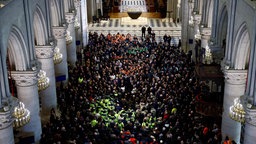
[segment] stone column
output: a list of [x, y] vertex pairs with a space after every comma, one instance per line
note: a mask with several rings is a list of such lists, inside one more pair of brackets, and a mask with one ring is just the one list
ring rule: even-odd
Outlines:
[[50, 45], [46, 45], [48, 46], [35, 46], [36, 54], [37, 57], [39, 62], [41, 62], [41, 69], [46, 72], [46, 76], [50, 79], [50, 85], [47, 89], [43, 90], [39, 93], [41, 100], [42, 107], [41, 116], [42, 121], [45, 122], [49, 120], [50, 112], [50, 111], [52, 108], [56, 109], [57, 107], [56, 85], [55, 74], [53, 58], [53, 54], [54, 46]]
[[176, 17], [178, 24], [181, 20], [181, 14], [182, 16], [181, 11], [182, 13], [181, 6], [181, 2], [179, 1], [177, 1], [177, 6]]
[[170, 18], [172, 18], [173, 9], [172, 8], [172, 0], [167, 0], [167, 12], [166, 10], [167, 14], [166, 12], [166, 18], [168, 18], [168, 22], [170, 22]]
[[93, 21], [92, 17], [95, 16], [96, 16], [97, 12], [96, 14], [97, 10], [96, 4], [95, 0], [86, 0], [87, 6], [88, 11], [87, 9], [88, 16], [87, 14], [88, 18], [88, 21], [91, 22]]
[[82, 32], [83, 42], [83, 46], [86, 46], [88, 43], [88, 23], [87, 18], [88, 20], [87, 13], [88, 15], [87, 6], [87, 0], [82, 0], [81, 3], [81, 8], [82, 14], [81, 12], [82, 22], [82, 26], [81, 24]]
[[199, 1], [198, 3], [198, 0], [194, 0], [194, 7], [193, 11], [199, 14], [198, 5]]
[[200, 28], [201, 36], [201, 47], [204, 52], [201, 54], [203, 55], [202, 58], [202, 62], [205, 63], [210, 64], [212, 62], [212, 58], [211, 51], [210, 52], [208, 41], [210, 40], [211, 32], [211, 28], [206, 27], [208, 28], [206, 28], [202, 27]]
[[182, 32], [181, 39], [182, 45], [181, 43], [182, 50], [186, 53], [188, 50], [188, 34], [189, 18], [189, 4], [187, 0], [183, 0], [182, 2], [181, 0], [182, 12]]
[[177, 22], [177, 15], [178, 11], [177, 13], [178, 9], [178, 0], [171, 0], [171, 4], [170, 2], [171, 6], [171, 8], [173, 12], [172, 15], [173, 22]]
[[229, 117], [229, 113], [230, 107], [234, 103], [234, 99], [240, 97], [244, 95], [245, 91], [246, 82], [247, 74], [247, 70], [232, 70], [227, 66], [226, 68], [224, 64], [223, 73], [224, 71], [225, 80], [224, 95], [223, 106], [224, 110], [222, 116], [222, 127], [221, 132], [222, 130], [222, 136], [224, 140], [227, 135], [238, 143], [240, 142], [241, 127], [241, 123], [233, 120]]
[[22, 102], [23, 102], [26, 107], [30, 112], [30, 116], [31, 116], [29, 123], [22, 127], [22, 132], [23, 134], [27, 133], [31, 133], [34, 135], [35, 143], [39, 143], [41, 136], [42, 131], [41, 124], [39, 103], [38, 89], [37, 80], [38, 68], [37, 70], [31, 71], [12, 71], [11, 74], [12, 78], [15, 80], [17, 91], [18, 99]]
[[237, 7], [236, 5], [237, 1], [230, 1], [230, 6], [228, 11], [232, 14], [228, 19], [227, 34], [226, 40], [226, 44], [225, 57], [224, 59], [230, 61], [231, 61], [232, 54], [232, 50], [234, 45], [235, 27], [235, 17], [237, 16], [232, 13], [234, 13], [236, 12], [236, 7]]
[[[197, 44], [196, 41], [197, 40], [201, 38], [199, 27], [200, 22], [201, 18], [201, 16], [194, 11], [193, 14], [193, 19], [192, 32], [192, 36], [193, 42], [192, 47], [191, 49], [193, 54], [191, 55], [194, 57], [192, 57], [195, 62], [196, 60], [196, 52], [198, 56], [198, 48], [196, 49], [197, 48], [195, 48]], [[197, 53], [196, 51], [197, 50]]]
[[[63, 57], [61, 58], [63, 58], [62, 62], [56, 65], [55, 66], [55, 74], [56, 76], [60, 76], [65, 75], [67, 81], [68, 77], [68, 73], [67, 56], [66, 39], [65, 37], [66, 33], [66, 27], [52, 27], [53, 29], [53, 33], [54, 37], [57, 41], [57, 46], [60, 50], [60, 54], [61, 53]], [[66, 82], [65, 80], [64, 83]]]
[[100, 9], [102, 15], [103, 15], [102, 2], [102, 0], [96, 0], [96, 4], [97, 10], [96, 8], [97, 12], [96, 12], [99, 17], [98, 9]]
[[77, 46], [79, 52], [81, 49], [82, 31], [81, 33], [81, 1], [79, 0], [75, 0], [75, 6], [76, 10], [77, 14], [76, 12], [75, 23], [75, 28], [76, 32], [75, 30], [76, 36], [76, 41], [78, 41], [81, 43], [78, 45]]
[[12, 115], [14, 107], [13, 109], [13, 107], [12, 105], [9, 106], [12, 106], [12, 107], [8, 107], [8, 110], [4, 110], [4, 107], [2, 112], [0, 112], [0, 143], [3, 144], [14, 144], [13, 126], [12, 124], [14, 119], [13, 119]]
[[209, 0], [203, 0], [202, 5], [202, 12], [201, 25], [206, 26], [208, 26], [206, 24], [206, 20], [207, 6], [207, 1]]
[[76, 46], [76, 42], [75, 29], [74, 25], [75, 19], [75, 13], [66, 13], [66, 20], [68, 24], [68, 28], [67, 29], [70, 33], [71, 38], [72, 36], [72, 43], [67, 45], [67, 58], [68, 62], [72, 65], [75, 65], [76, 60], [77, 62]]
[[246, 144], [255, 144], [256, 138], [255, 131], [256, 133], [256, 111], [255, 107], [254, 109], [248, 108], [247, 106], [243, 106], [247, 108], [245, 108], [246, 114], [246, 121], [244, 131], [244, 135], [243, 139], [244, 139], [243, 143]]
[[200, 32], [199, 26], [201, 21], [201, 15], [196, 13], [195, 11], [193, 14], [194, 29], [194, 32], [195, 38], [199, 38]]

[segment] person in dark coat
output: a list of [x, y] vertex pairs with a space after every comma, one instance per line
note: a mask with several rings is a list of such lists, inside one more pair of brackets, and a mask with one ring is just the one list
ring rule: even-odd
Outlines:
[[152, 29], [150, 26], [147, 28], [148, 34], [149, 35], [151, 35]]
[[144, 25], [141, 29], [142, 33], [142, 37], [145, 37], [146, 27]]

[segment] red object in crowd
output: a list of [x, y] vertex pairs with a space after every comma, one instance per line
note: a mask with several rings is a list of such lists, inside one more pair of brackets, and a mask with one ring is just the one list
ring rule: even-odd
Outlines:
[[208, 131], [209, 131], [208, 127], [205, 127], [203, 130], [203, 134], [206, 135], [207, 135]]
[[168, 119], [169, 118], [169, 114], [167, 113], [165, 113], [163, 119]]
[[133, 144], [136, 144], [136, 138], [132, 137], [128, 140]]

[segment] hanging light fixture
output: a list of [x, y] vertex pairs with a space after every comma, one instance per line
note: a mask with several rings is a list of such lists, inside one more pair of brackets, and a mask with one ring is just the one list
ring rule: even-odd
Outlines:
[[231, 106], [230, 107], [229, 114], [230, 118], [236, 121], [243, 123], [245, 122], [245, 112], [242, 104], [241, 103], [240, 98], [236, 98], [235, 100], [234, 98], [234, 104]]
[[42, 70], [40, 70], [40, 72], [38, 74], [38, 90], [40, 91], [44, 90], [49, 87], [50, 83], [50, 81], [48, 77], [46, 76], [46, 72]]
[[16, 98], [15, 98], [18, 103], [18, 105], [14, 107], [13, 117], [14, 117], [13, 127], [16, 128], [22, 127], [23, 126], [27, 124], [30, 120], [30, 111], [27, 109], [25, 107], [24, 103], [23, 103]]
[[58, 64], [62, 62], [63, 58], [63, 56], [60, 52], [60, 49], [57, 47], [55, 47], [54, 52], [54, 57], [53, 58], [54, 64]]
[[66, 34], [66, 44], [71, 44], [72, 42], [72, 36], [70, 36], [70, 33], [67, 29]]

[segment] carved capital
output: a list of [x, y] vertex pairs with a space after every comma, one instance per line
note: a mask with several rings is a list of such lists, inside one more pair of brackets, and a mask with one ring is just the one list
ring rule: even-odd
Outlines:
[[202, 37], [204, 35], [205, 36], [209, 36], [210, 39], [211, 33], [211, 28], [207, 27], [202, 27], [201, 25], [200, 30]]
[[1, 109], [0, 116], [0, 130], [3, 129], [7, 128], [8, 127], [13, 124], [14, 119], [13, 115], [14, 109], [18, 104], [18, 99], [11, 96], [11, 97], [3, 99], [2, 102], [3, 108]]
[[246, 83], [247, 75], [247, 70], [230, 70], [226, 68], [224, 71], [225, 82], [236, 85], [241, 85]]
[[247, 108], [245, 109], [246, 113], [245, 117], [246, 123], [247, 123], [251, 125], [256, 126], [256, 109], [249, 109]]
[[193, 18], [195, 24], [200, 24], [201, 20], [201, 15], [199, 14], [195, 14], [194, 13]]
[[54, 37], [56, 38], [54, 39], [60, 39], [65, 38], [66, 32], [66, 27], [52, 27]]
[[74, 23], [75, 19], [75, 13], [66, 13], [65, 16], [66, 21], [68, 24], [73, 23]]
[[54, 46], [50, 45], [46, 45], [48, 46], [35, 46], [36, 54], [37, 58], [44, 59], [52, 58], [54, 53]]
[[81, 0], [74, 0], [74, 2], [75, 8], [79, 8], [81, 5]]
[[39, 71], [38, 70], [37, 68], [36, 70], [32, 71], [13, 71], [11, 72], [11, 76], [15, 81], [17, 86], [27, 87], [29, 86], [36, 85], [38, 80], [38, 76], [37, 75]]
[[0, 112], [0, 130], [6, 128], [11, 125], [12, 125], [12, 124], [14, 120], [13, 116], [12, 118], [12, 113], [13, 107], [12, 109], [6, 112]]
[[210, 40], [210, 35], [206, 35], [202, 34], [201, 37], [201, 39], [208, 40], [206, 41]]

